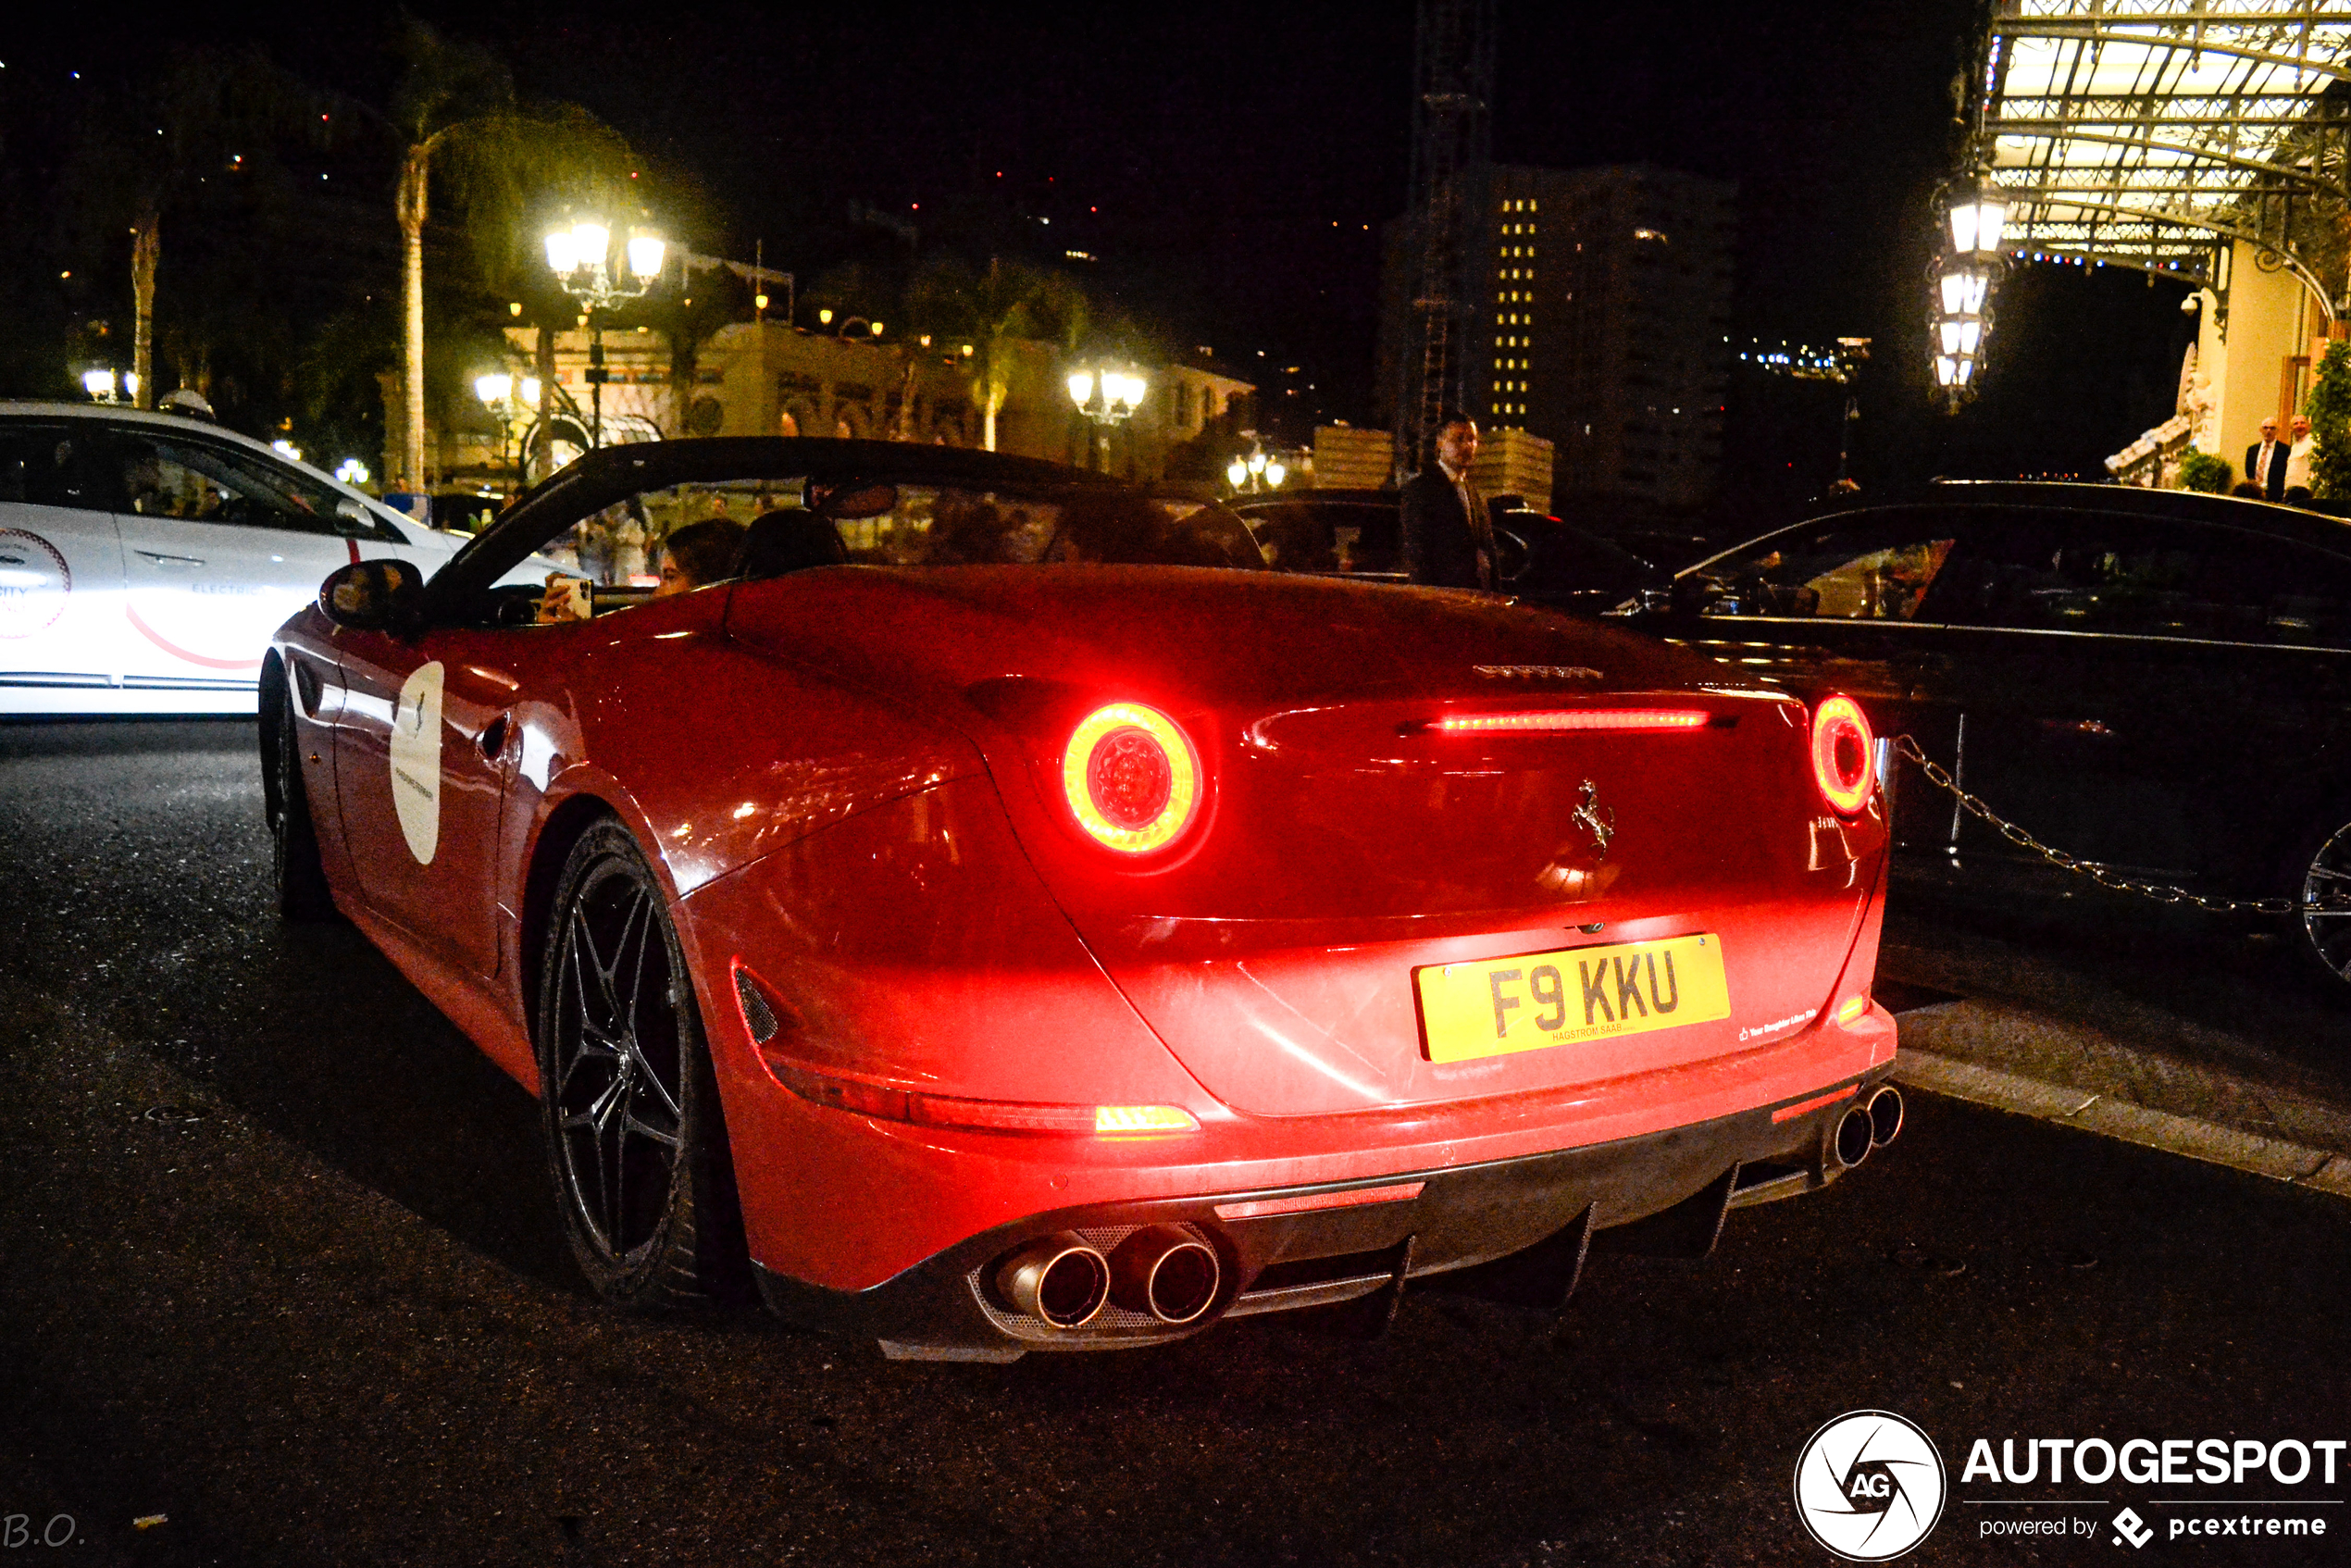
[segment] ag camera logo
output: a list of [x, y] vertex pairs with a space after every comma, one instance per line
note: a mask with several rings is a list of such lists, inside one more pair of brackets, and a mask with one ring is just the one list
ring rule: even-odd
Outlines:
[[1907, 1552], [1925, 1537], [1938, 1521], [1947, 1497], [1947, 1478], [1939, 1452], [1925, 1433], [1907, 1418], [1886, 1412], [1865, 1409], [1836, 1417], [1817, 1430], [1803, 1447], [1795, 1472], [1795, 1498], [1798, 1518], [1819, 1544], [1847, 1562], [1885, 1562]]

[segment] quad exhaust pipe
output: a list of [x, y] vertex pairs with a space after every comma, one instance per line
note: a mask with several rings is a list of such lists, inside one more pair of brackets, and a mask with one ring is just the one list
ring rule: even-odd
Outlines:
[[1904, 1119], [1903, 1101], [1897, 1090], [1890, 1086], [1880, 1086], [1864, 1102], [1848, 1109], [1835, 1125], [1831, 1150], [1840, 1171], [1860, 1166], [1872, 1149], [1890, 1143], [1899, 1134]]
[[1076, 1234], [1065, 1232], [1037, 1239], [1014, 1253], [1000, 1265], [995, 1278], [999, 1292], [1014, 1309], [1060, 1329], [1076, 1329], [1097, 1316], [1110, 1295], [1111, 1269], [1105, 1255]]
[[994, 1278], [999, 1295], [1015, 1310], [1057, 1329], [1075, 1330], [1094, 1320], [1108, 1301], [1175, 1327], [1197, 1322], [1213, 1307], [1222, 1280], [1222, 1263], [1215, 1250], [1188, 1230], [1163, 1223], [1132, 1232], [1109, 1257], [1074, 1232], [1063, 1232], [1032, 1240], [999, 1263]]
[[1215, 1251], [1196, 1237], [1174, 1226], [1158, 1225], [1132, 1233], [1111, 1257], [1111, 1291], [1117, 1304], [1132, 1312], [1146, 1313], [1164, 1324], [1179, 1325], [1194, 1322], [1206, 1313], [1214, 1301], [1221, 1278], [1221, 1263]]

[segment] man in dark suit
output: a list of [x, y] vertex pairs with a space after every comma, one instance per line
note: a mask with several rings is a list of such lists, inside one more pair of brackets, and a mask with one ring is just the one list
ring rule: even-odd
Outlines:
[[1400, 534], [1402, 562], [1413, 583], [1492, 590], [1497, 582], [1495, 544], [1490, 513], [1468, 476], [1479, 445], [1478, 427], [1467, 414], [1449, 410], [1443, 415], [1436, 446], [1437, 464], [1408, 481], [1401, 491]]
[[2264, 418], [2260, 423], [2261, 441], [2248, 447], [2245, 469], [2245, 480], [2258, 488], [2263, 499], [2272, 502], [2283, 501], [2291, 447], [2278, 440], [2278, 423], [2274, 417]]

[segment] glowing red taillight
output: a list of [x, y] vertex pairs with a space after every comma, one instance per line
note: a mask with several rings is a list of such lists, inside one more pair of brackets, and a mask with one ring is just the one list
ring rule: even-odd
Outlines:
[[1126, 854], [1144, 854], [1164, 847], [1180, 836], [1197, 814], [1200, 799], [1200, 775], [1196, 754], [1184, 732], [1163, 714], [1135, 703], [1113, 703], [1095, 710], [1079, 722], [1064, 748], [1061, 767], [1064, 798], [1080, 827], [1100, 844]]
[[1851, 699], [1839, 695], [1824, 699], [1814, 712], [1810, 740], [1814, 777], [1825, 801], [1841, 815], [1857, 815], [1864, 808], [1874, 786], [1873, 739], [1863, 713]]

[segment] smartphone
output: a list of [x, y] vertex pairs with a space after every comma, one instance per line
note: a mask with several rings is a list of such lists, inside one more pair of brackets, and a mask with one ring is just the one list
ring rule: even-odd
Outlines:
[[562, 589], [561, 609], [555, 618], [568, 620], [586, 620], [591, 618], [592, 611], [591, 585], [588, 580], [555, 572], [548, 574], [546, 582], [549, 589]]

